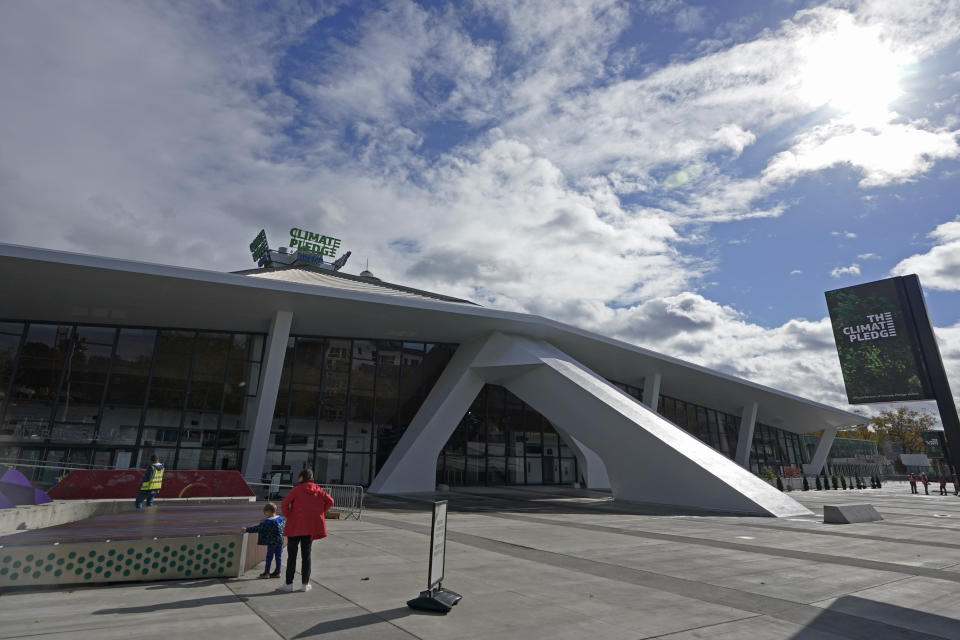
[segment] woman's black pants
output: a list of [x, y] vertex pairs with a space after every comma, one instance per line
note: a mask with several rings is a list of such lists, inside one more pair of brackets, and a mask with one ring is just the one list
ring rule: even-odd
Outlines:
[[302, 558], [301, 571], [302, 584], [306, 584], [310, 581], [311, 567], [311, 535], [305, 536], [295, 536], [287, 538], [288, 557], [285, 578], [286, 584], [293, 584], [295, 573], [295, 569], [298, 553], [298, 546]]

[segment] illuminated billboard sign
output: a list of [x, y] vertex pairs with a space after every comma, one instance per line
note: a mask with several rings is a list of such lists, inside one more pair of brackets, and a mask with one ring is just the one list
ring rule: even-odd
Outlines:
[[917, 323], [907, 295], [905, 278], [897, 277], [831, 291], [825, 293], [848, 399], [851, 404], [861, 404], [935, 399], [919, 339]]
[[298, 252], [312, 254], [323, 257], [335, 257], [340, 247], [341, 240], [313, 232], [296, 228], [291, 228], [290, 233], [290, 247], [298, 249]]

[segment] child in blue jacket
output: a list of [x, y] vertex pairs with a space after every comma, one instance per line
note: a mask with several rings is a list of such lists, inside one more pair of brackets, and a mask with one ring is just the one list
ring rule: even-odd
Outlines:
[[[264, 572], [258, 576], [262, 578], [275, 578], [280, 577], [283, 546], [283, 535], [285, 523], [285, 518], [277, 514], [277, 506], [272, 502], [268, 502], [264, 507], [263, 511], [266, 518], [258, 524], [250, 527], [245, 527], [243, 531], [249, 533], [258, 533], [258, 539], [257, 544], [267, 546], [267, 552]], [[275, 571], [270, 572], [271, 562], [275, 558]]]

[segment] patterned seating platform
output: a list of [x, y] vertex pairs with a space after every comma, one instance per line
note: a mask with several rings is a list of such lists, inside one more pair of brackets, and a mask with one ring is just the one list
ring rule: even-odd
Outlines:
[[53, 527], [0, 536], [0, 587], [158, 580], [192, 578], [235, 577], [264, 559], [263, 552], [240, 528], [262, 520], [262, 504], [252, 503], [217, 504], [208, 502], [194, 505], [161, 505], [140, 510], [100, 516]]

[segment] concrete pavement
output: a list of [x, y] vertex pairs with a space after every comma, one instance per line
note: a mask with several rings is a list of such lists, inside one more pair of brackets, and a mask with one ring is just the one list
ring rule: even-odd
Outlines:
[[239, 579], [0, 592], [0, 638], [94, 639], [174, 637], [250, 639], [271, 638], [400, 638], [689, 639], [696, 638], [833, 640], [856, 638], [960, 639], [960, 497], [911, 496], [905, 486], [890, 485], [878, 490], [791, 493], [818, 515], [824, 504], [871, 502], [886, 519], [881, 522], [826, 526], [816, 517], [781, 519], [668, 514], [660, 510], [614, 505], [604, 493], [555, 487], [497, 488], [455, 491], [441, 496], [450, 500], [445, 585], [465, 596], [448, 616], [413, 612], [404, 605], [426, 582], [430, 511], [425, 498], [372, 498], [362, 520], [330, 521], [330, 537], [315, 543], [312, 592], [276, 593], [280, 580], [259, 580], [256, 569]]

